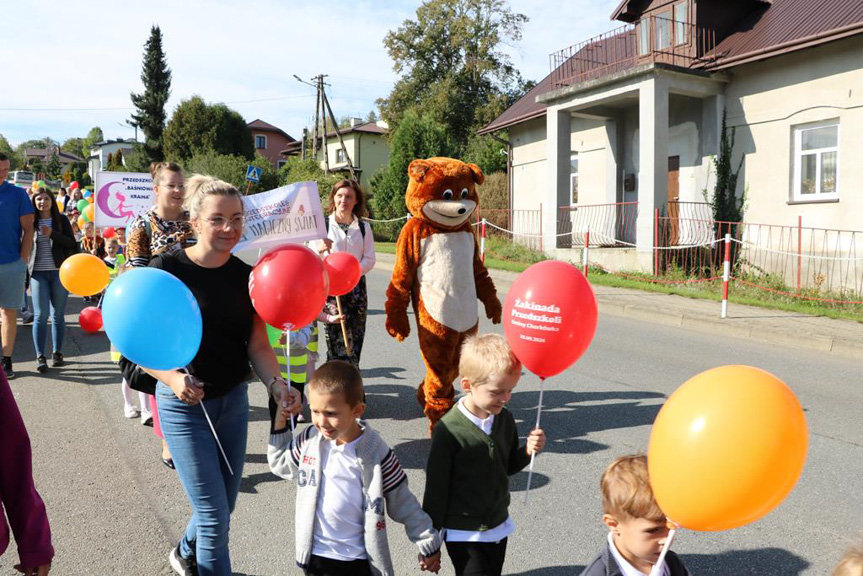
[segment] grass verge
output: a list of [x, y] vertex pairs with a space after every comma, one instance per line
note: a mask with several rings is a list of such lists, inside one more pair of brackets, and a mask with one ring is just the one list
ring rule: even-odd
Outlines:
[[[738, 283], [731, 283], [728, 302], [802, 314], [863, 322], [863, 305], [839, 304], [808, 300], [772, 293]], [[629, 273], [624, 277], [593, 266], [589, 271], [589, 280], [596, 285], [640, 290], [650, 292], [678, 295], [693, 298], [720, 301], [722, 286], [721, 281], [702, 282], [686, 284], [660, 284], [651, 281], [652, 276], [635, 272]], [[487, 239], [486, 267], [515, 272], [522, 272], [531, 265], [547, 258], [542, 253], [525, 247], [492, 237]], [[376, 251], [395, 255], [395, 243], [376, 243]], [[845, 298], [841, 295], [827, 295], [809, 292], [803, 295], [831, 299], [860, 299], [856, 298]], [[771, 288], [791, 292], [792, 290], [779, 286], [769, 279], [765, 283]], [[683, 279], [674, 274], [672, 280]], [[746, 278], [754, 283], [756, 279]]]

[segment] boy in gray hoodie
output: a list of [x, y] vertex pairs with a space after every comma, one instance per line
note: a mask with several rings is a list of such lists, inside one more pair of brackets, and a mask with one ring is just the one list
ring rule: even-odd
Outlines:
[[296, 479], [297, 491], [295, 512], [296, 562], [308, 575], [341, 574], [354, 576], [394, 574], [388, 545], [385, 513], [397, 522], [404, 524], [409, 538], [420, 550], [419, 562], [421, 569], [437, 573], [440, 567], [440, 536], [408, 487], [407, 478], [394, 453], [374, 430], [358, 420], [364, 411], [362, 379], [358, 370], [350, 363], [334, 360], [322, 365], [306, 385], [312, 424], [292, 438], [285, 411], [277, 414], [268, 450], [268, 460], [272, 473], [286, 479]]

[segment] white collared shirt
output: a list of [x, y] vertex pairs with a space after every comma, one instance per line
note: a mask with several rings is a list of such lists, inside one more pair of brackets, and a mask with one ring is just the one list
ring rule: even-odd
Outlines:
[[367, 558], [364, 541], [364, 518], [361, 469], [356, 456], [356, 445], [363, 435], [353, 441], [339, 446], [335, 441], [321, 439], [321, 477], [314, 525], [312, 554], [332, 559], [344, 561]]
[[[482, 542], [486, 543], [497, 542], [509, 536], [516, 528], [512, 519], [509, 516], [505, 521], [499, 525], [487, 531], [473, 531], [459, 530], [444, 528], [444, 540], [452, 542]], [[486, 419], [480, 419], [468, 410], [464, 405], [464, 397], [462, 397], [457, 404], [458, 409], [475, 425], [487, 435], [490, 436], [495, 416], [491, 413]]]
[[[651, 576], [647, 573], [644, 573], [632, 566], [620, 553], [615, 546], [611, 531], [608, 534], [608, 539], [609, 547], [614, 558], [624, 576]], [[662, 576], [670, 576], [670, 572], [667, 563], [664, 563], [662, 569]]]

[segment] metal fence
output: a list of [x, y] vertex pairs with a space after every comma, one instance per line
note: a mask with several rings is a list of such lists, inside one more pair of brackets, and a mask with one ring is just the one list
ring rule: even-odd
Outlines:
[[506, 239], [535, 250], [542, 250], [542, 210], [477, 209], [475, 215], [477, 225], [485, 218], [487, 224], [486, 233], [487, 237], [497, 237]]
[[590, 231], [590, 245], [602, 247], [623, 246], [635, 246], [636, 225], [638, 214], [638, 202], [624, 202], [618, 203], [559, 207], [557, 223], [558, 248], [580, 247], [584, 245], [585, 233]]

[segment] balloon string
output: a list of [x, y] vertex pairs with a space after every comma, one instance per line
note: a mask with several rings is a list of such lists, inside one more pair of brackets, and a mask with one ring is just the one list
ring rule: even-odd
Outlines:
[[[286, 340], [285, 347], [285, 358], [287, 369], [287, 375], [288, 379], [285, 385], [289, 388], [291, 385], [291, 365], [289, 352], [290, 348], [291, 335], [290, 330], [286, 328], [285, 333]], [[292, 437], [294, 436], [295, 428], [294, 414], [289, 418]], [[280, 405], [278, 409], [283, 408]]]
[[[206, 417], [206, 419], [227, 467], [231, 475], [234, 475], [232, 468], [229, 462], [209, 415], [206, 409], [203, 399], [199, 402]], [[185, 374], [190, 375], [187, 368], [181, 369]]]
[[650, 576], [660, 576], [663, 572], [665, 558], [670, 548], [677, 529], [671, 529], [669, 532], [658, 559], [656, 563], [653, 567], [650, 573]]
[[[540, 376], [540, 388], [535, 429], [538, 429], [540, 425], [542, 405], [543, 405], [543, 398], [545, 378]], [[526, 504], [528, 500], [534, 465], [536, 454], [535, 450], [531, 455], [531, 457], [527, 482], [523, 503]]]

